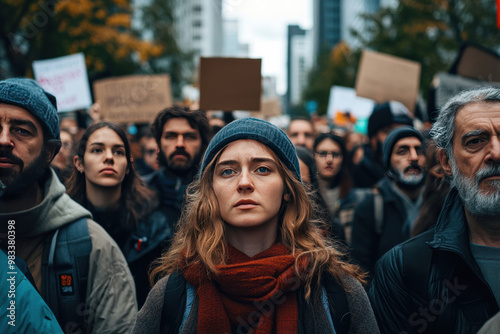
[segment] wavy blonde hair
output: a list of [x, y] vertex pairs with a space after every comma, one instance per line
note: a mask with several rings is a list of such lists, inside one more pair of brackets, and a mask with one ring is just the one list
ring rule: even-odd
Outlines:
[[[314, 211], [313, 204], [304, 186], [297, 178], [283, 163], [272, 150], [266, 147], [277, 163], [279, 171], [285, 186], [285, 193], [290, 195], [289, 201], [283, 201], [280, 212], [279, 237], [282, 243], [291, 250], [291, 254], [296, 257], [296, 273], [304, 283], [307, 299], [311, 294], [311, 284], [315, 277], [319, 284], [322, 273], [327, 272], [334, 276], [341, 285], [341, 277], [348, 275], [352, 276], [364, 283], [365, 275], [359, 267], [342, 260], [346, 255], [337, 248], [332, 240], [327, 240], [324, 236], [324, 223], [314, 219]], [[185, 259], [185, 266], [196, 263], [202, 263], [206, 268], [209, 275], [217, 275], [217, 266], [225, 264], [226, 252], [225, 224], [221, 217], [217, 198], [212, 187], [215, 166], [226, 146], [218, 152], [214, 158], [207, 166], [200, 179], [193, 181], [187, 191], [187, 200], [179, 222], [178, 229], [170, 247], [164, 254], [153, 263], [150, 273], [150, 281], [151, 285], [163, 277], [180, 268], [181, 259]], [[304, 273], [298, 271], [298, 261], [303, 256], [309, 256], [309, 265]]]

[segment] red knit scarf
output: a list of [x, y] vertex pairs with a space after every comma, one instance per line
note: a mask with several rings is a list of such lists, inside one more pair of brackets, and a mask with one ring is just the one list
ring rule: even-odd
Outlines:
[[[298, 317], [296, 293], [301, 284], [295, 273], [295, 258], [290, 254], [290, 250], [281, 244], [275, 244], [271, 248], [252, 257], [248, 256], [228, 244], [228, 253], [227, 264], [218, 266], [219, 273], [213, 280], [209, 279], [205, 268], [201, 263], [181, 268], [187, 281], [196, 288], [199, 301], [197, 333], [231, 333], [231, 324], [235, 329], [242, 328], [244, 332], [259, 334], [264, 333], [273, 333], [282, 334], [297, 333], [297, 327]], [[300, 262], [300, 267], [305, 268], [307, 264], [306, 256]]]

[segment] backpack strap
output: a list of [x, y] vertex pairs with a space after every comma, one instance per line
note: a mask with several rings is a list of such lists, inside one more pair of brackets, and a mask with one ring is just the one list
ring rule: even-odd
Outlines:
[[44, 299], [55, 315], [65, 333], [84, 333], [84, 320], [89, 267], [89, 261], [92, 245], [88, 229], [87, 218], [82, 218], [58, 229], [46, 239], [42, 261], [43, 293]]
[[429, 293], [428, 289], [430, 268], [432, 260], [432, 248], [426, 243], [433, 239], [434, 235], [433, 230], [425, 232], [421, 237], [413, 238], [402, 244], [403, 276], [403, 281], [410, 291], [414, 292], [416, 297], [422, 300], [425, 305], [429, 298]]
[[184, 311], [186, 307], [186, 280], [180, 271], [176, 270], [169, 276], [165, 290], [160, 327], [162, 334], [177, 334], [183, 321]]

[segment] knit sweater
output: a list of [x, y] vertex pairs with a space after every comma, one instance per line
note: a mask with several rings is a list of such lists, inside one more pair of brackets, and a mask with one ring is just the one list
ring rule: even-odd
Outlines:
[[[347, 275], [342, 281], [347, 290], [346, 294], [350, 312], [351, 312], [351, 327], [348, 333], [359, 334], [367, 333], [374, 334], [380, 333], [368, 298], [364, 289], [359, 281]], [[161, 318], [164, 299], [165, 290], [168, 280], [168, 276], [157, 282], [149, 294], [145, 303], [137, 315], [137, 319], [131, 334], [148, 333], [160, 333]], [[197, 319], [198, 299], [194, 298], [192, 309], [180, 334], [187, 334], [196, 333]]]

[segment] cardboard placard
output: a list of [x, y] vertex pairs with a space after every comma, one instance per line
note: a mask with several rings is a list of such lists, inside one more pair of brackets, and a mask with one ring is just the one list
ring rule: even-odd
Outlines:
[[386, 54], [365, 50], [364, 49], [361, 59], [356, 81], [356, 95], [374, 100], [379, 103], [395, 100], [404, 104], [411, 112], [414, 110], [418, 94], [421, 69], [421, 65], [417, 62], [401, 58]]
[[82, 52], [76, 54], [44, 60], [34, 61], [32, 65], [35, 79], [42, 88], [56, 97], [58, 111], [63, 112], [74, 111], [80, 109], [86, 109], [90, 107], [92, 103], [84, 55]]
[[356, 96], [356, 92], [354, 88], [338, 86], [332, 86], [330, 92], [327, 113], [330, 119], [334, 118], [337, 112], [347, 113], [348, 112], [357, 118], [362, 119], [368, 118], [372, 113], [375, 103], [373, 100], [358, 96]]
[[[267, 99], [263, 99], [261, 103], [260, 116], [265, 118], [278, 116], [283, 114], [281, 102], [279, 98], [269, 98]], [[257, 113], [253, 113], [251, 114], [255, 114]]]
[[218, 110], [229, 111], [238, 110], [259, 111], [261, 107], [261, 93], [262, 89], [261, 66], [261, 59], [212, 57], [208, 58], [202, 57], [200, 61], [200, 109], [205, 110]]
[[94, 82], [94, 93], [95, 99], [100, 105], [100, 109], [104, 119], [119, 123], [151, 123], [154, 119], [157, 113], [163, 109], [172, 105], [172, 101], [169, 75], [160, 74], [162, 75], [135, 75], [102, 79]]
[[462, 91], [482, 86], [491, 86], [495, 87], [500, 88], [500, 82], [493, 82], [474, 80], [456, 75], [441, 72], [437, 74], [438, 82], [436, 89], [435, 104], [436, 108], [440, 108], [446, 103], [448, 99], [454, 96]]
[[468, 45], [461, 51], [456, 68], [456, 73], [461, 76], [478, 80], [493, 82], [500, 82], [500, 55], [497, 54], [490, 50], [485, 49], [472, 45]]

